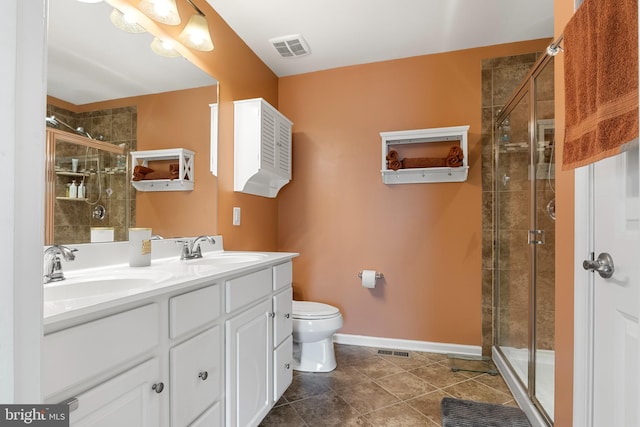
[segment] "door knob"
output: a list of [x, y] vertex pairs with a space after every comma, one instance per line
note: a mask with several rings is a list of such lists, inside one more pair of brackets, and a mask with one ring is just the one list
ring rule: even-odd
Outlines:
[[613, 260], [610, 254], [606, 253], [601, 253], [596, 260], [583, 260], [583, 269], [591, 271], [597, 271], [602, 278], [609, 278], [613, 276], [614, 270], [614, 265]]

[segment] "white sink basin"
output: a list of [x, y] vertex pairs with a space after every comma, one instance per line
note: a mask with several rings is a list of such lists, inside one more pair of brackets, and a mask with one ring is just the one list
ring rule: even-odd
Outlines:
[[65, 301], [65, 304], [78, 305], [82, 306], [109, 299], [133, 294], [157, 287], [160, 284], [175, 277], [171, 274], [166, 272], [152, 271], [147, 269], [140, 271], [133, 269], [124, 269], [109, 272], [97, 271], [73, 272], [67, 275], [67, 279], [57, 282], [52, 282], [45, 285], [43, 291], [43, 299], [45, 303], [50, 302]]
[[247, 252], [213, 252], [208, 254], [203, 255], [203, 258], [182, 261], [189, 265], [217, 266], [243, 263], [260, 261], [267, 258], [268, 254]]

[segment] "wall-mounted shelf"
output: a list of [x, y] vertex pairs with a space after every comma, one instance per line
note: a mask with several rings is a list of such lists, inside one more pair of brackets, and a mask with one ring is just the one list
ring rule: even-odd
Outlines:
[[61, 170], [56, 170], [55, 172], [58, 176], [79, 177], [87, 177], [91, 174], [90, 173], [84, 172], [76, 172]]
[[149, 167], [149, 162], [162, 161], [170, 161], [175, 160], [179, 165], [179, 178], [173, 179], [139, 180], [135, 182], [132, 178], [131, 183], [136, 190], [141, 191], [189, 191], [194, 189], [194, 152], [183, 148], [175, 148], [173, 149], [168, 149], [141, 151], [131, 152], [132, 162], [132, 171], [135, 166], [139, 165]]
[[59, 196], [61, 197], [56, 197], [56, 200], [67, 201], [74, 201], [72, 202], [81, 201], [85, 201], [88, 199], [86, 198], [79, 198], [63, 197]]
[[[468, 174], [468, 126], [451, 127], [388, 132], [381, 132], [382, 146], [382, 167], [381, 171], [383, 183], [389, 184], [429, 183], [442, 182], [459, 182], [466, 181]], [[394, 149], [401, 150], [402, 146], [408, 149], [426, 147], [431, 143], [452, 143], [458, 143], [463, 153], [462, 166], [454, 167], [411, 168], [394, 170], [388, 168], [386, 158], [390, 150]]]

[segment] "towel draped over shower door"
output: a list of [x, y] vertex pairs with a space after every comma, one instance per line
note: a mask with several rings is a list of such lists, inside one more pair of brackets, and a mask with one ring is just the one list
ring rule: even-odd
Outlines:
[[566, 122], [562, 169], [567, 170], [586, 165], [620, 153], [624, 145], [638, 137], [638, 0], [585, 0], [568, 23], [564, 31], [564, 44], [565, 118]]

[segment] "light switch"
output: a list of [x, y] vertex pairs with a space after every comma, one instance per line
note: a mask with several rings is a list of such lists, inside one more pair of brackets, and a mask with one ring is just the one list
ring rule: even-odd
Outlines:
[[235, 226], [239, 226], [241, 222], [241, 208], [239, 207], [234, 207], [233, 210], [233, 225]]

